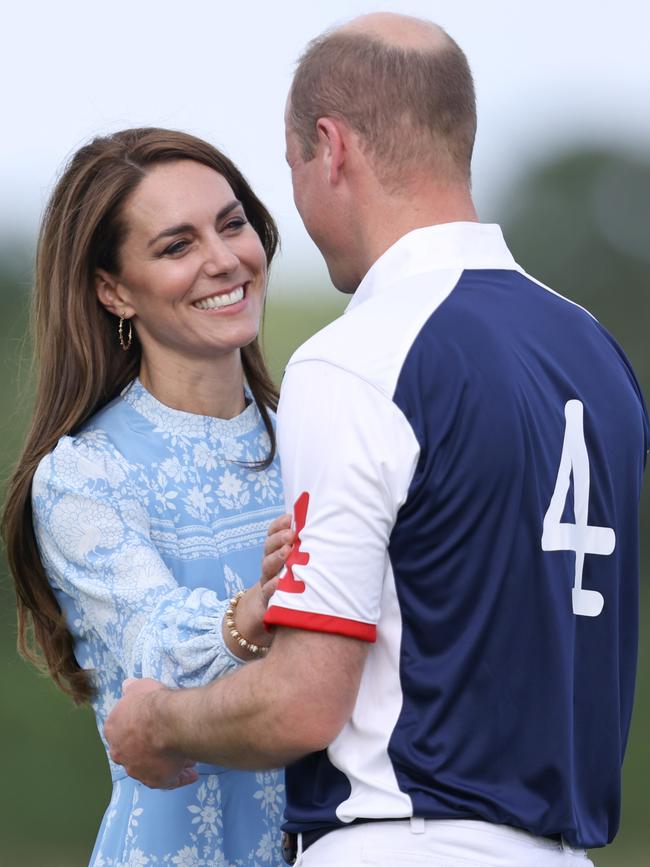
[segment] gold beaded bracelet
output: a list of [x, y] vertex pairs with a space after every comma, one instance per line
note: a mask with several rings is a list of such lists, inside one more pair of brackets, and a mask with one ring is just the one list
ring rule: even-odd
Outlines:
[[235, 610], [240, 600], [245, 594], [245, 590], [240, 590], [230, 599], [228, 608], [225, 613], [225, 623], [231, 636], [241, 648], [256, 656], [263, 656], [267, 654], [269, 648], [261, 646], [248, 642], [237, 629], [235, 623]]

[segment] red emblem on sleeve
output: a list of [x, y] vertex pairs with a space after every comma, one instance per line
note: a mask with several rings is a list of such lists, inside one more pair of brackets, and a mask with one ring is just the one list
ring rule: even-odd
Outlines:
[[301, 550], [301, 539], [300, 534], [305, 526], [309, 500], [309, 492], [303, 492], [295, 502], [293, 511], [296, 536], [290, 553], [285, 564], [286, 571], [278, 583], [277, 590], [289, 593], [302, 593], [306, 590], [304, 582], [294, 578], [293, 571], [293, 565], [306, 565], [310, 559], [309, 553]]

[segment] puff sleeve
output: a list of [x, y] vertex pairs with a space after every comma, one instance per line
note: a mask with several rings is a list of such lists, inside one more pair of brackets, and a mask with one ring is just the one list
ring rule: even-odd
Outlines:
[[73, 604], [75, 623], [70, 625], [77, 637], [93, 632], [101, 639], [127, 677], [153, 677], [169, 686], [185, 687], [205, 684], [243, 663], [227, 649], [221, 633], [222, 618], [228, 603], [207, 587], [195, 589], [180, 587], [150, 539], [149, 516], [126, 459], [106, 440], [63, 437], [53, 452], [41, 460], [34, 477], [32, 491], [33, 518], [36, 538], [46, 571], [59, 599], [67, 597]]

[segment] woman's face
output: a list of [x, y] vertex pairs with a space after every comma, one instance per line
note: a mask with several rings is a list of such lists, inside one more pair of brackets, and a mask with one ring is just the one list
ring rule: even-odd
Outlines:
[[[128, 231], [119, 253], [120, 273], [113, 277], [112, 311], [132, 318], [147, 361], [159, 364], [174, 358], [179, 361], [208, 360], [237, 352], [255, 338], [259, 328], [267, 277], [266, 256], [260, 240], [225, 178], [209, 167], [189, 159], [156, 165], [146, 176], [126, 202], [123, 215]], [[100, 271], [99, 297], [106, 304], [106, 283]]]

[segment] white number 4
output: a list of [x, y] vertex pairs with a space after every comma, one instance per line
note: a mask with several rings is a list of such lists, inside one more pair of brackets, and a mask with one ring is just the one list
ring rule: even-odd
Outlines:
[[[588, 525], [588, 511], [590, 484], [590, 467], [584, 434], [583, 415], [583, 404], [578, 400], [569, 400], [565, 406], [566, 423], [559, 468], [554, 491], [544, 519], [541, 546], [544, 551], [576, 551], [574, 586], [572, 590], [573, 614], [594, 617], [601, 613], [604, 605], [604, 598], [599, 592], [582, 588], [582, 582], [585, 554], [610, 555], [615, 547], [615, 534], [613, 528]], [[575, 524], [561, 522], [572, 474], [573, 478]]]

